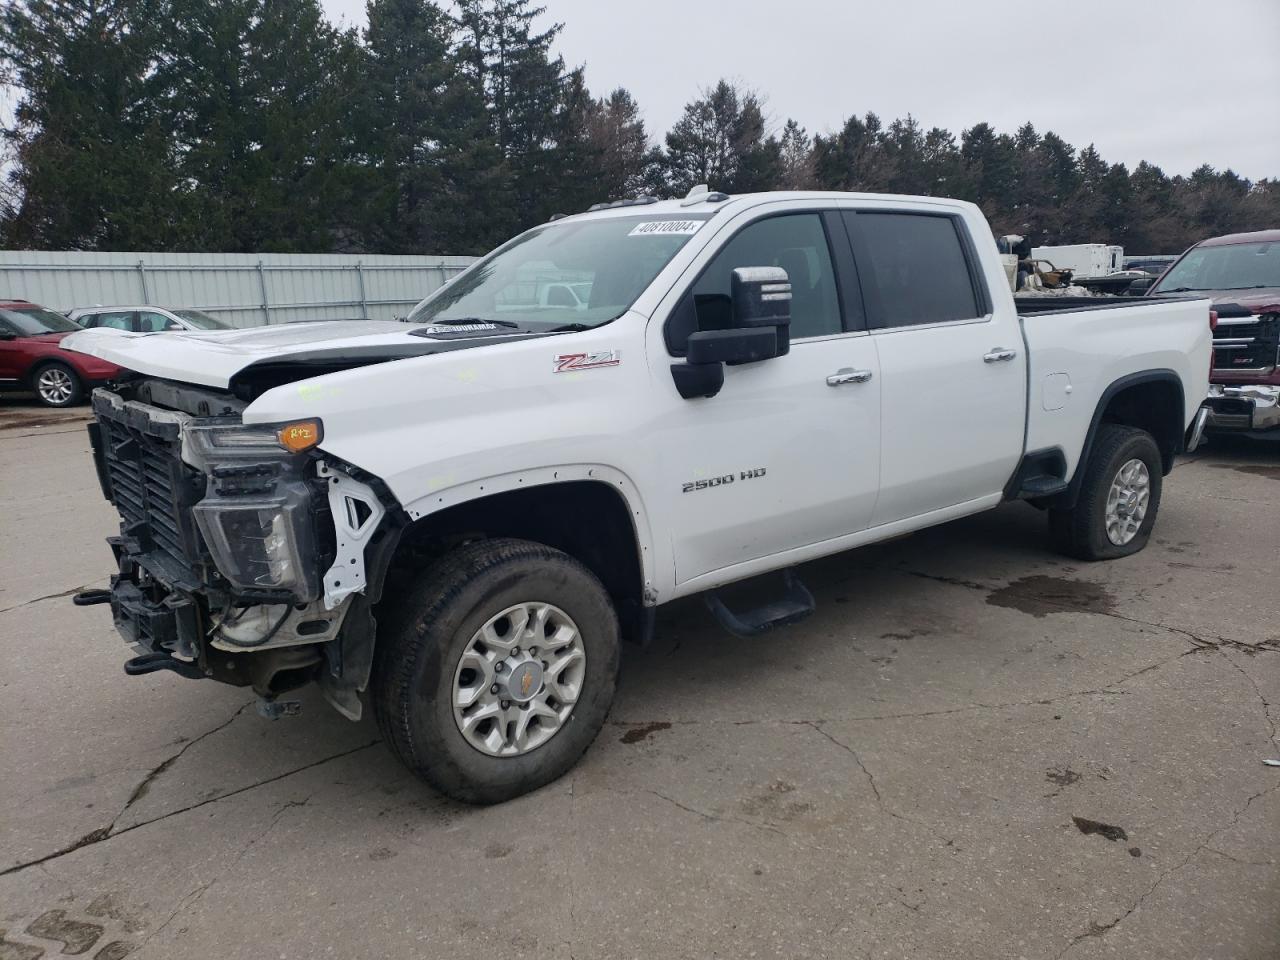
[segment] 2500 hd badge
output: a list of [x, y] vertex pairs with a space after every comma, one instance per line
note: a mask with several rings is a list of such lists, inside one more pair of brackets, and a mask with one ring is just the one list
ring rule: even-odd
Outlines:
[[[731, 473], [721, 476], [691, 481], [682, 484], [682, 493], [686, 493], [726, 486], [735, 482], [735, 475]], [[743, 471], [741, 471], [736, 478], [744, 481], [766, 476], [766, 468], [761, 467]]]

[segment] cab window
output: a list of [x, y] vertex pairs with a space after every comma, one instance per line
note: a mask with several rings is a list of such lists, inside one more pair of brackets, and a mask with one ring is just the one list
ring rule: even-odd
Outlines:
[[839, 295], [831, 255], [820, 213], [800, 213], [769, 217], [746, 226], [732, 237], [706, 268], [673, 313], [666, 330], [667, 343], [673, 353], [682, 353], [689, 334], [698, 331], [730, 328], [732, 322], [731, 271], [739, 267], [774, 266], [786, 269], [792, 288], [790, 336], [793, 340], [840, 333], [843, 329]]

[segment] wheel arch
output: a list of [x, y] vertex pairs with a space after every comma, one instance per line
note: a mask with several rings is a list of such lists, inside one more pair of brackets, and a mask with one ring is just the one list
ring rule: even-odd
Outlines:
[[405, 506], [406, 524], [390, 566], [414, 565], [434, 551], [474, 537], [511, 537], [535, 541], [562, 551], [583, 563], [602, 581], [616, 605], [625, 640], [647, 643], [656, 596], [653, 585], [653, 547], [647, 516], [634, 485], [621, 471], [602, 465], [584, 464], [539, 469], [499, 476], [434, 492]]
[[1103, 391], [1094, 411], [1076, 467], [1067, 491], [1055, 506], [1073, 506], [1077, 500], [1088, 460], [1095, 444], [1100, 426], [1104, 423], [1114, 423], [1141, 428], [1152, 434], [1161, 453], [1162, 473], [1166, 476], [1172, 470], [1175, 458], [1183, 449], [1185, 426], [1182, 422], [1185, 406], [1182, 380], [1174, 370], [1163, 368], [1137, 372], [1118, 378]]

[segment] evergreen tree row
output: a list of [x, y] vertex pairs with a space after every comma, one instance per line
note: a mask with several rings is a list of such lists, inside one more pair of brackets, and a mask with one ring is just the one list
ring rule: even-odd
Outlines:
[[18, 106], [3, 139], [0, 242], [10, 248], [69, 249], [476, 254], [557, 212], [577, 212], [598, 201], [638, 195], [679, 196], [699, 182], [727, 192], [810, 188], [953, 196], [980, 203], [997, 233], [1028, 233], [1035, 242], [1111, 242], [1132, 252], [1173, 253], [1208, 235], [1280, 226], [1280, 180], [1253, 181], [1205, 165], [1186, 176], [1169, 176], [1152, 164], [1108, 164], [1091, 145], [1081, 149], [1027, 124], [1009, 136], [982, 122], [956, 136], [943, 128], [923, 129], [911, 116], [885, 124], [873, 113], [850, 117], [838, 132], [812, 137], [793, 120], [771, 125], [759, 96], [723, 81], [692, 100], [659, 144], [647, 132], [636, 100], [623, 88], [598, 99], [553, 49], [559, 29], [532, 0], [458, 0], [447, 10], [432, 0], [369, 0], [367, 29], [335, 29], [315, 0], [15, 0], [0, 9], [0, 64]]

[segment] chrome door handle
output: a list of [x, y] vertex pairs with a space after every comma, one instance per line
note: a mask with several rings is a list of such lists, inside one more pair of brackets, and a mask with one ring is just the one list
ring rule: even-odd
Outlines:
[[1017, 350], [1002, 348], [996, 348], [984, 355], [983, 359], [985, 363], [992, 363], [1011, 360], [1015, 358], [1017, 354]]
[[842, 368], [832, 375], [826, 377], [826, 385], [834, 387], [850, 383], [864, 383], [872, 379], [873, 371], [869, 370], [855, 370], [851, 368]]

